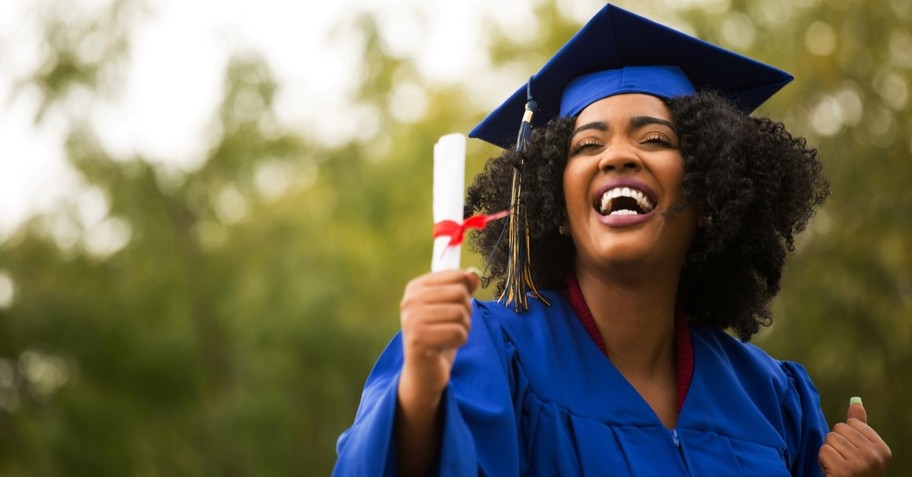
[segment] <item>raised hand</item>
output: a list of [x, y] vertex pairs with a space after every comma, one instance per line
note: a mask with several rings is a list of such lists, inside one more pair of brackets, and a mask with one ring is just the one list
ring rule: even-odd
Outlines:
[[442, 394], [449, 381], [457, 349], [467, 342], [471, 323], [471, 297], [480, 282], [477, 273], [458, 270], [426, 274], [411, 281], [406, 287], [400, 306], [404, 353], [404, 362], [398, 385], [397, 434], [400, 475], [423, 475], [439, 449], [440, 431], [437, 417]]
[[860, 398], [852, 398], [847, 413], [846, 422], [836, 424], [831, 432], [827, 434], [825, 441], [819, 452], [819, 463], [826, 477], [863, 476], [879, 477], [886, 475], [887, 468], [892, 458], [891, 450], [875, 431], [867, 423], [867, 415]]

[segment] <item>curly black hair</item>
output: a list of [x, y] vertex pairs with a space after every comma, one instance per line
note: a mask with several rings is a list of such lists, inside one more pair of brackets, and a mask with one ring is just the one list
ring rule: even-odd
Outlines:
[[[815, 149], [808, 146], [804, 138], [792, 136], [781, 123], [743, 113], [718, 94], [703, 91], [695, 95], [665, 100], [677, 132], [684, 161], [683, 206], [695, 206], [706, 224], [698, 229], [684, 264], [678, 290], [678, 303], [691, 321], [733, 331], [744, 341], [772, 322], [769, 303], [778, 291], [786, 255], [794, 249], [794, 236], [805, 228], [816, 206], [824, 202], [830, 191]], [[567, 220], [561, 179], [566, 164], [574, 118], [555, 118], [544, 128], [535, 130], [524, 154], [523, 196], [529, 219], [531, 271], [534, 282], [543, 289], [562, 289], [573, 264], [574, 246], [570, 238], [559, 234], [558, 227]], [[488, 161], [467, 191], [466, 214], [509, 209], [513, 165], [521, 158], [514, 148]], [[501, 227], [489, 227], [472, 236], [470, 243], [474, 250], [490, 261], [485, 286], [493, 281], [498, 292], [503, 290], [510, 254]]]

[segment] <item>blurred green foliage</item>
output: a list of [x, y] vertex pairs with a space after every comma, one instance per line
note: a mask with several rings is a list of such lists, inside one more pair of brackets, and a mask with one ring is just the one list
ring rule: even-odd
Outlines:
[[[13, 298], [0, 306], [0, 475], [326, 475], [333, 466], [335, 437], [351, 423], [366, 373], [398, 324], [397, 303], [406, 280], [428, 269], [430, 249], [430, 150], [439, 135], [468, 130], [485, 112], [473, 105], [471, 81], [440, 87], [423, 82], [410, 60], [388, 52], [382, 23], [365, 13], [340, 26], [339, 34], [354, 33], [364, 38], [364, 73], [357, 100], [379, 116], [380, 128], [375, 135], [335, 147], [279, 123], [272, 108], [278, 85], [264, 60], [256, 55], [236, 55], [225, 73], [225, 94], [212, 122], [217, 135], [201, 167], [180, 173], [139, 157], [110, 157], [85, 119], [71, 113], [66, 153], [93, 197], [102, 197], [108, 215], [93, 231], [80, 225], [75, 208], [65, 208], [33, 218], [0, 246], [0, 289]], [[802, 238], [787, 271], [772, 327], [755, 340], [777, 357], [804, 362], [817, 384], [829, 422], [842, 420], [850, 396], [863, 395], [873, 425], [894, 449], [893, 475], [912, 475], [912, 406], [912, 191], [912, 45], [910, 0], [885, 0], [875, 8], [861, 0], [692, 1], [689, 8], [669, 10], [666, 5], [622, 1], [621, 5], [790, 70], [798, 79], [760, 111], [785, 122], [821, 149], [834, 193]], [[38, 87], [42, 100], [36, 121], [50, 108], [61, 107], [74, 89], [108, 98], [123, 66], [132, 28], [140, 19], [129, 0], [117, 0], [105, 15], [76, 25], [57, 10], [45, 14], [46, 59], [22, 87]], [[555, 3], [535, 6], [541, 34], [518, 44], [494, 22], [486, 23], [495, 71], [530, 73], [579, 26]], [[428, 107], [420, 121], [405, 124], [390, 113], [391, 89], [404, 80], [422, 86]], [[492, 147], [471, 142], [468, 175], [478, 171]], [[83, 59], [78, 44], [100, 35], [103, 54]]]

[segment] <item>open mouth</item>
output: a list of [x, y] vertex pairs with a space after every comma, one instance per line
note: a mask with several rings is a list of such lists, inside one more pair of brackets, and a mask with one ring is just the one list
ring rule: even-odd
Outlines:
[[617, 187], [605, 191], [596, 205], [596, 208], [601, 215], [609, 216], [620, 215], [642, 215], [651, 212], [655, 207], [655, 203], [653, 199], [648, 196], [642, 191], [628, 187]]

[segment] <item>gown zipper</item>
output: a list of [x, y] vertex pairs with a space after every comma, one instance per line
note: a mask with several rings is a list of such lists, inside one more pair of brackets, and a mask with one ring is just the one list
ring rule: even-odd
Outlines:
[[680, 462], [686, 475], [692, 475], [692, 473], [684, 451], [680, 437], [676, 428], [674, 428], [670, 430], [671, 432], [672, 442], [678, 453], [679, 459], [680, 457]]

